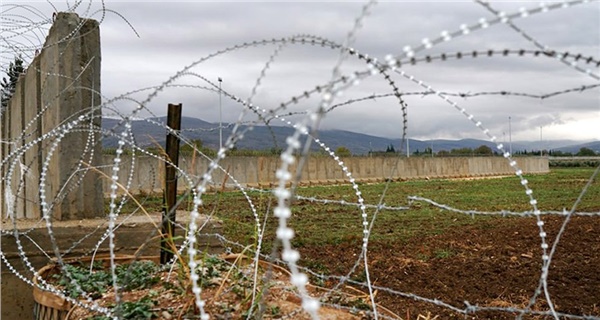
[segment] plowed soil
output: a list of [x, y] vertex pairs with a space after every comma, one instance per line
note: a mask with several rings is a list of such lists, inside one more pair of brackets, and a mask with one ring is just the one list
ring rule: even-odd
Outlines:
[[[535, 218], [499, 218], [487, 220], [481, 223], [453, 228], [441, 234], [395, 241], [369, 242], [368, 260], [371, 281], [376, 285], [399, 292], [410, 293], [426, 298], [438, 300], [462, 310], [466, 310], [465, 301], [480, 307], [523, 308], [527, 306], [539, 283], [542, 266], [541, 240]], [[548, 278], [548, 290], [556, 311], [567, 314], [600, 316], [600, 220], [596, 217], [573, 217], [562, 236], [553, 256]], [[458, 318], [465, 319], [514, 319], [518, 313], [485, 310], [464, 314], [431, 304], [379, 290], [375, 300], [405, 319], [417, 319], [418, 315], [428, 314], [439, 319]], [[360, 254], [361, 240], [356, 238], [334, 245], [301, 248], [303, 259], [320, 262], [319, 267], [330, 274], [343, 275], [349, 270]], [[547, 243], [551, 246], [565, 217], [544, 217]], [[549, 310], [543, 293], [531, 309], [541, 311]], [[550, 317], [526, 315], [524, 319], [545, 319]], [[357, 281], [365, 281], [358, 276]]]

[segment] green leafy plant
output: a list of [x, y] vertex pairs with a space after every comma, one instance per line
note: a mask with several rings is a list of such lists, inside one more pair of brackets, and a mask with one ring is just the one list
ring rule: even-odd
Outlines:
[[[52, 275], [52, 278], [58, 280], [58, 285], [63, 286], [67, 295], [73, 298], [79, 297], [84, 292], [88, 292], [93, 299], [101, 297], [113, 283], [112, 276], [109, 270], [105, 269], [101, 261], [95, 261], [92, 266], [92, 272], [90, 272], [89, 267], [82, 264], [76, 264], [74, 265], [66, 264], [64, 268], [66, 272]], [[130, 264], [119, 265], [116, 269], [117, 279], [118, 285], [125, 291], [148, 288], [160, 281], [158, 274], [159, 269], [157, 265], [150, 261], [135, 261]]]
[[125, 290], [128, 291], [136, 289], [141, 289], [148, 288], [159, 282], [160, 278], [157, 274], [159, 270], [158, 266], [154, 263], [150, 261], [135, 261], [128, 265], [121, 265], [117, 266], [116, 271], [119, 285]]
[[122, 317], [125, 319], [151, 319], [156, 317], [156, 314], [151, 310], [155, 305], [154, 300], [149, 296], [144, 296], [141, 300], [133, 302], [125, 302], [121, 305]]
[[[144, 297], [138, 301], [132, 302], [126, 302], [122, 303], [116, 312], [120, 314], [120, 319], [133, 320], [141, 320], [157, 318], [157, 314], [152, 310], [156, 303], [150, 295]], [[99, 316], [97, 315], [92, 317], [87, 318], [87, 320], [110, 320], [111, 318], [104, 315]]]
[[65, 287], [65, 293], [72, 298], [76, 298], [82, 294], [82, 290], [89, 293], [92, 298], [98, 298], [105, 292], [108, 287], [110, 282], [112, 281], [110, 273], [100, 269], [99, 271], [90, 273], [86, 266], [78, 265], [67, 265], [63, 266], [70, 277], [67, 277], [66, 273], [60, 274], [56, 274], [52, 276], [54, 279], [58, 279], [58, 284]]

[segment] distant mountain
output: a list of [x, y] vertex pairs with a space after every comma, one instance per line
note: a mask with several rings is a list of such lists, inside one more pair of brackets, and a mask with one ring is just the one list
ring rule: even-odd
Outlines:
[[552, 150], [556, 150], [564, 152], [569, 152], [573, 154], [576, 154], [582, 148], [588, 148], [595, 151], [598, 154], [600, 154], [600, 141], [593, 141], [595, 142], [590, 142], [572, 145], [562, 147], [554, 149]]
[[[406, 152], [406, 145], [401, 145], [400, 139], [391, 139], [342, 130], [320, 130], [317, 137], [329, 147], [334, 150], [341, 146], [348, 148], [354, 154], [366, 154], [370, 151], [384, 151], [392, 144], [396, 151]], [[285, 139], [293, 133], [294, 129], [289, 127], [275, 126], [268, 127], [263, 125], [254, 127], [251, 131], [246, 132], [243, 139], [236, 144], [237, 149], [267, 150], [286, 147]], [[166, 139], [166, 130], [163, 126], [166, 122], [166, 117], [161, 117], [132, 121], [132, 131], [137, 145], [144, 147], [159, 144], [164, 147]], [[204, 146], [215, 148], [219, 147], [219, 135], [218, 124], [207, 122], [196, 118], [182, 117], [182, 135], [187, 139], [192, 140], [197, 139], [201, 140]], [[482, 145], [488, 146], [495, 150], [495, 144], [489, 141], [473, 139], [451, 140], [429, 140], [425, 141], [410, 139], [408, 144], [410, 152], [423, 151], [427, 148], [431, 148], [436, 152], [443, 150], [449, 151], [453, 149], [466, 148], [474, 149]], [[560, 151], [577, 152], [582, 145], [595, 150], [600, 150], [600, 142], [593, 142], [575, 146], [576, 141], [544, 141], [544, 148], [549, 145], [561, 145], [566, 147], [555, 149]], [[540, 143], [519, 141], [511, 143], [513, 151], [522, 150], [539, 150]], [[102, 127], [107, 130], [116, 127], [115, 132], [119, 133], [123, 130], [123, 126], [117, 126], [120, 120], [103, 118]], [[116, 147], [118, 141], [115, 136], [104, 137], [103, 143], [104, 147]], [[231, 133], [233, 125], [224, 123], [222, 134], [224, 143]], [[238, 132], [248, 130], [247, 126], [243, 125], [239, 127]], [[313, 150], [319, 149], [318, 145], [313, 143]], [[509, 144], [505, 143], [506, 149], [509, 150]]]
[[541, 141], [512, 141], [513, 149], [520, 150], [538, 150], [542, 149], [547, 150], [557, 150], [564, 147], [577, 145], [589, 142], [589, 141], [564, 140], [547, 140]]

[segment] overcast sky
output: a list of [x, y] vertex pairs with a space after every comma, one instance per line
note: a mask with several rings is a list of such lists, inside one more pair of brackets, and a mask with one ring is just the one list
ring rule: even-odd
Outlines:
[[[341, 51], [324, 46], [288, 42], [240, 48], [206, 59], [220, 50], [247, 42], [286, 38], [296, 35], [312, 35], [343, 44], [366, 2], [293, 2], [105, 1], [106, 10], [101, 26], [102, 56], [102, 93], [108, 99], [139, 89], [160, 85], [185, 67], [202, 60], [171, 84], [187, 86], [161, 90], [146, 106], [154, 115], [166, 115], [166, 103], [183, 103], [184, 115], [219, 122], [219, 93], [199, 76], [218, 84], [217, 79], [222, 78], [222, 90], [248, 100], [263, 69], [269, 64], [252, 100], [254, 104], [268, 110], [329, 81]], [[541, 95], [584, 86], [599, 85], [600, 81], [545, 55], [495, 55], [488, 57], [436, 60], [401, 66], [391, 78], [401, 93], [423, 92], [423, 88], [399, 75], [402, 71], [438, 91], [454, 93], [507, 92]], [[510, 118], [512, 140], [539, 140], [541, 130], [543, 140], [600, 140], [600, 88], [596, 88], [542, 99], [505, 95], [482, 95], [474, 97], [450, 97], [498, 137], [508, 139]], [[496, 17], [479, 3], [458, 1], [389, 1], [376, 4], [355, 34], [351, 48], [384, 62], [386, 55], [403, 56], [406, 45], [417, 49], [425, 38], [435, 40], [445, 30], [451, 33], [461, 30], [460, 25], [480, 26], [480, 17], [490, 21]], [[515, 25], [551, 50], [600, 59], [600, 2], [590, 2], [512, 20]], [[52, 12], [69, 10], [76, 1], [37, 2], [3, 1], [2, 68], [17, 50], [27, 56], [33, 55], [32, 49], [15, 49], [42, 45]], [[408, 134], [413, 139], [434, 139], [487, 138], [476, 126], [457, 110], [437, 96], [420, 94], [403, 96], [408, 106]], [[348, 130], [391, 138], [402, 137], [402, 113], [396, 97], [390, 96], [342, 105], [326, 115], [321, 128]], [[507, 25], [500, 23], [465, 34], [416, 53], [415, 58], [473, 51], [515, 49], [536, 50], [535, 46]], [[346, 90], [334, 100], [334, 104], [375, 95], [391, 94], [392, 89], [382, 75], [372, 75]], [[492, 8], [509, 14], [518, 13], [521, 7], [531, 9], [541, 7], [538, 2], [490, 2]], [[242, 105], [223, 96], [221, 105], [224, 122], [234, 122], [240, 115]], [[81, 15], [99, 20], [103, 18], [100, 2], [83, 2], [73, 10]], [[292, 105], [282, 113], [312, 111], [318, 106], [320, 96], [311, 96]], [[27, 30], [28, 40], [7, 39], [11, 34], [6, 28], [15, 27], [15, 20], [31, 20], [36, 28], [19, 28], [20, 32]], [[355, 57], [348, 57], [341, 66], [342, 75], [368, 70], [366, 64]], [[113, 105], [125, 114], [136, 106], [134, 102], [120, 100]], [[599, 76], [600, 68], [581, 59], [577, 66]], [[132, 99], [145, 100], [152, 90], [131, 94]], [[299, 121], [301, 116], [291, 116], [288, 120]]]

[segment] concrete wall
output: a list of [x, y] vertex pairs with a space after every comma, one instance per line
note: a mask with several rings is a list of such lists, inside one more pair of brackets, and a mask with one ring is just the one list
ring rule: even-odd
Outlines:
[[[79, 18], [75, 13], [59, 13], [45, 41], [44, 47], [33, 60], [18, 82], [15, 93], [5, 114], [1, 119], [0, 139], [3, 143], [1, 150], [2, 195], [10, 193], [15, 196], [13, 207], [15, 218], [41, 218], [40, 193], [40, 179], [43, 166], [47, 162], [47, 176], [45, 180], [46, 201], [52, 205], [51, 213], [54, 219], [71, 219], [97, 216], [102, 215], [102, 181], [97, 173], [85, 170], [88, 164], [94, 166], [101, 162], [101, 146], [98, 142], [100, 135], [77, 129], [100, 125], [100, 73], [100, 42], [98, 21]], [[42, 140], [37, 139], [84, 114], [85, 120], [59, 140], [59, 135], [51, 135]], [[0, 201], [1, 215], [6, 216], [8, 210], [6, 198], [2, 196]], [[5, 185], [10, 171], [11, 185]]]
[[[388, 178], [395, 179], [472, 177], [502, 175], [514, 175], [514, 171], [510, 167], [507, 160], [502, 157], [448, 157], [432, 158], [418, 157], [406, 158], [376, 157], [349, 157], [342, 160], [357, 181], [382, 181]], [[221, 166], [228, 172], [243, 186], [268, 186], [277, 182], [275, 173], [280, 165], [280, 159], [276, 157], [228, 157], [221, 162]], [[124, 184], [131, 175], [130, 191], [134, 193], [146, 192], [163, 192], [165, 162], [151, 157], [136, 157], [131, 171], [131, 156], [122, 157], [119, 181]], [[301, 184], [319, 183], [343, 182], [349, 180], [336, 162], [328, 157], [311, 157], [303, 169]], [[519, 157], [515, 159], [519, 167], [526, 173], [549, 173], [548, 159], [537, 157]], [[180, 156], [180, 168], [187, 174], [198, 179], [208, 168], [209, 161]], [[225, 176], [221, 170], [217, 170], [213, 176], [213, 188], [233, 187], [233, 181]], [[109, 176], [114, 156], [104, 155], [105, 173]], [[184, 178], [180, 178], [178, 184], [180, 191], [187, 188]], [[104, 192], [109, 193], [110, 182], [104, 181]]]

